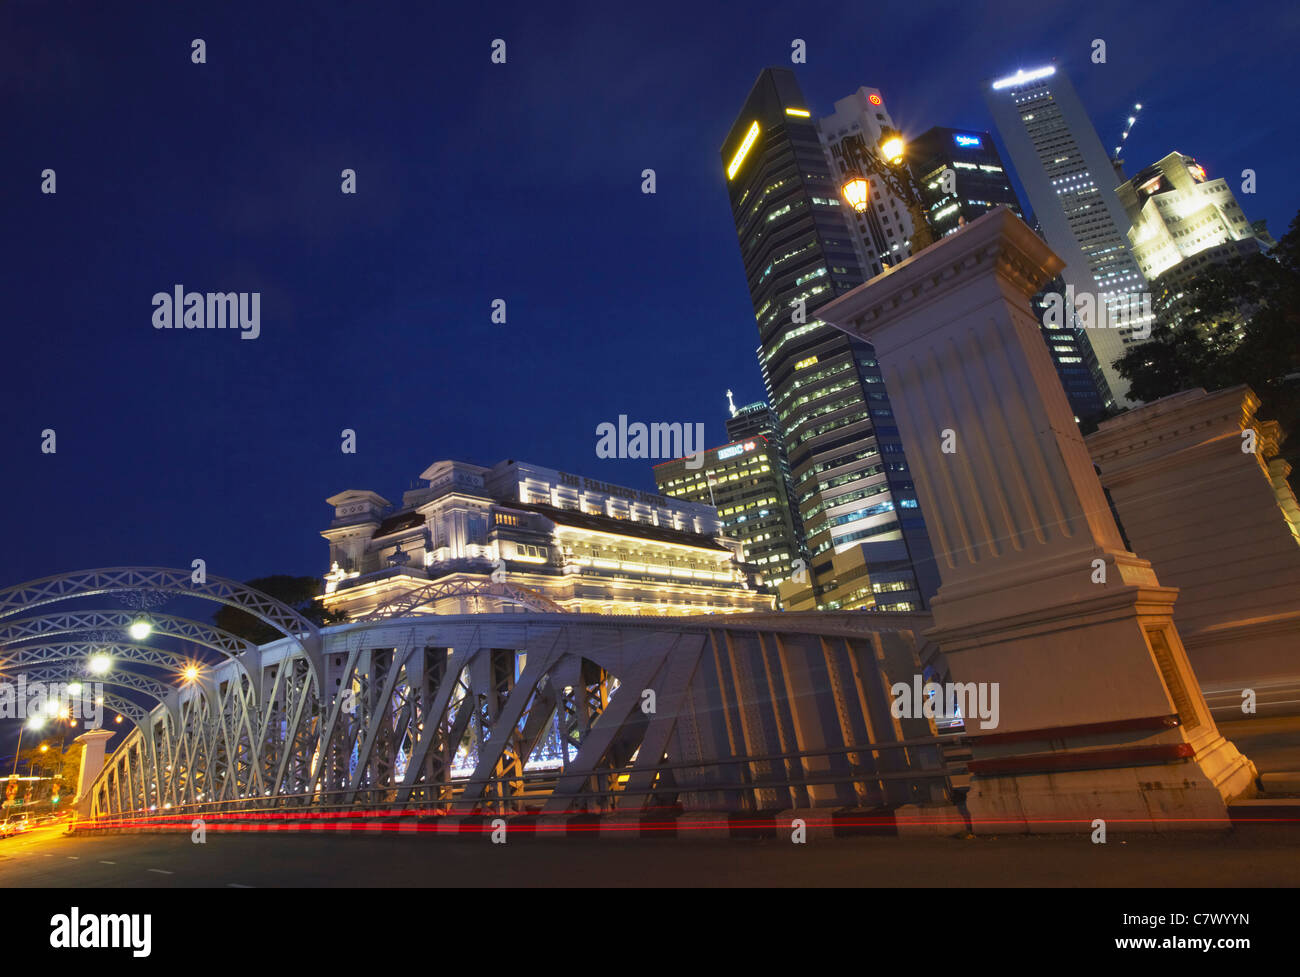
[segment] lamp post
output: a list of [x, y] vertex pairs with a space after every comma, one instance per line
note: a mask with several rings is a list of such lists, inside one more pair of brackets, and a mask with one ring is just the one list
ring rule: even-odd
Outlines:
[[841, 188], [845, 201], [859, 214], [864, 214], [869, 203], [870, 176], [878, 178], [890, 192], [905, 203], [912, 221], [913, 232], [909, 243], [911, 254], [915, 255], [935, 241], [924, 207], [906, 164], [907, 145], [900, 133], [890, 128], [884, 128], [877, 148], [869, 149], [860, 135], [842, 140], [839, 145], [846, 166], [845, 181]]
[[20, 727], [20, 734], [18, 740], [11, 777], [16, 777], [23, 733], [26, 728], [39, 729], [43, 727], [44, 723], [44, 719], [38, 715], [32, 717]]

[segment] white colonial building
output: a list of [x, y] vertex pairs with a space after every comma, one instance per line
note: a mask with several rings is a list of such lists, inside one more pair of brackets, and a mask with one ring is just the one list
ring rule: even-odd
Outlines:
[[[611, 614], [676, 615], [741, 612], [771, 609], [772, 596], [759, 592], [740, 567], [739, 544], [722, 536], [720, 519], [714, 508], [509, 459], [490, 468], [454, 461], [436, 461], [420, 475], [426, 486], [409, 490], [398, 507], [372, 491], [349, 490], [328, 498], [336, 517], [322, 535], [329, 541], [331, 566], [322, 603], [356, 617], [432, 583], [467, 584], [462, 592], [505, 583], [536, 592], [568, 611]], [[450, 613], [500, 609], [490, 598], [461, 596], [434, 601], [432, 610]]]

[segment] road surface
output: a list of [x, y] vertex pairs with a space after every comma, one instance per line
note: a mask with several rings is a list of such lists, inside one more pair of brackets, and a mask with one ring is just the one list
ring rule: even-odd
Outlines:
[[59, 828], [40, 829], [0, 843], [0, 887], [171, 887], [382, 886], [768, 886], [792, 885], [890, 887], [943, 886], [1160, 886], [1165, 887], [1300, 886], [1300, 825], [1241, 827], [1228, 834], [1131, 835], [1094, 846], [1087, 837], [911, 838], [812, 839], [804, 846], [781, 841], [521, 839], [494, 846], [487, 837], [463, 840], [423, 836], [207, 835], [206, 844], [193, 844], [188, 834], [65, 837]]

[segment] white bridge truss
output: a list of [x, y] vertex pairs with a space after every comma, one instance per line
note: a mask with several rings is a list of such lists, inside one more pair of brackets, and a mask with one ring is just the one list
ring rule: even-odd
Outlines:
[[930, 623], [923, 616], [849, 613], [654, 618], [544, 613], [425, 615], [343, 624], [322, 631], [316, 673], [296, 637], [263, 645], [252, 669], [244, 656], [209, 669], [202, 681], [169, 694], [114, 751], [92, 787], [94, 816], [113, 817], [179, 810], [213, 813], [297, 807], [412, 806], [445, 813], [538, 812], [550, 814], [675, 809], [771, 810], [817, 806], [881, 806], [938, 798], [949, 788], [931, 721], [892, 717], [890, 685], [910, 681], [933, 650], [916, 636]]
[[[31, 684], [91, 684], [104, 707], [133, 722], [132, 743], [114, 753], [115, 758], [133, 752], [155, 781], [139, 788], [158, 792], [158, 783], [169, 783], [171, 792], [195, 793], [185, 786], [199, 757], [214, 763], [228, 744], [209, 738], [214, 729], [237, 737], [230, 745], [240, 796], [270, 792], [290, 766], [293, 749], [282, 749], [279, 733], [288, 716], [300, 722], [309, 688], [314, 696], [322, 684], [321, 636], [316, 626], [285, 604], [238, 581], [174, 568], [114, 567], [60, 574], [0, 590], [0, 667], [7, 682], [20, 677]], [[262, 665], [262, 648], [214, 626], [145, 609], [171, 598], [199, 599], [237, 608], [278, 630], [285, 637], [271, 644], [277, 660], [270, 670]], [[149, 639], [172, 638], [208, 649], [221, 657], [221, 665], [205, 664], [194, 681], [175, 686], [191, 656], [129, 639], [129, 629], [142, 615], [149, 620]], [[50, 610], [50, 605], [108, 594], [139, 605], [141, 610]], [[283, 758], [285, 770], [267, 769], [262, 762], [268, 750]], [[112, 667], [100, 675], [90, 668], [93, 657], [106, 654]], [[145, 697], [155, 704], [146, 709], [119, 691]], [[172, 673], [161, 678], [139, 668]], [[257, 753], [249, 753], [248, 742], [257, 742]], [[275, 697], [266, 707], [262, 695]]]

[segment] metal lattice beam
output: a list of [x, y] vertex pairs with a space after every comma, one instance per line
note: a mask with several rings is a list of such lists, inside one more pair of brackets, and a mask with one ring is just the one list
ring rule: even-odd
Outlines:
[[[0, 625], [0, 647], [21, 643], [32, 638], [100, 631], [126, 631], [139, 615], [136, 611], [110, 610], [71, 611], [26, 617]], [[229, 656], [252, 651], [257, 647], [254, 643], [222, 629], [186, 618], [149, 612], [148, 617], [154, 634], [191, 641]]]
[[163, 704], [176, 689], [156, 679], [131, 672], [118, 671], [102, 676], [92, 676], [81, 671], [72, 663], [43, 665], [23, 673], [28, 683], [77, 682], [85, 684], [100, 684], [126, 689], [146, 695]]
[[[107, 642], [42, 642], [8, 647], [0, 657], [0, 670], [20, 670], [52, 663], [73, 662], [87, 669], [85, 674], [92, 678], [98, 677], [88, 669], [89, 660], [96, 655], [107, 655], [114, 665], [121, 662], [152, 666], [172, 670], [193, 660], [191, 656], [181, 652], [147, 646]], [[225, 659], [235, 663], [251, 677], [244, 658], [229, 657]], [[199, 663], [206, 669], [210, 663]]]
[[[181, 652], [142, 646], [99, 642], [49, 642], [8, 648], [0, 661], [0, 669], [23, 669], [51, 663], [66, 662], [86, 667], [90, 658], [99, 654], [107, 655], [115, 662], [127, 662], [172, 669], [179, 663], [191, 661], [190, 657]], [[87, 670], [86, 675], [94, 674]]]
[[102, 594], [146, 592], [155, 592], [210, 600], [245, 611], [295, 641], [319, 683], [323, 677], [323, 664], [320, 658], [320, 634], [318, 628], [292, 608], [262, 592], [237, 581], [210, 575], [201, 583], [195, 583], [189, 570], [152, 567], [115, 567], [72, 572], [31, 581], [0, 591], [0, 619], [21, 615], [33, 609], [58, 602]]
[[405, 617], [424, 605], [448, 598], [488, 598], [523, 607], [536, 612], [549, 613], [566, 613], [562, 607], [536, 590], [511, 583], [483, 583], [467, 580], [457, 580], [423, 585], [380, 605], [357, 620], [366, 621]]

